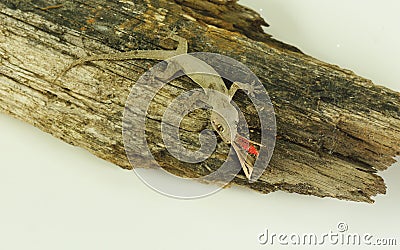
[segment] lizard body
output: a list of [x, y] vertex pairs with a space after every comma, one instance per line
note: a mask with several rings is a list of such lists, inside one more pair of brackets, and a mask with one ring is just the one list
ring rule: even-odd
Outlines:
[[[171, 78], [175, 73], [181, 70], [205, 91], [205, 93], [208, 98], [208, 104], [213, 108], [210, 119], [213, 128], [220, 136], [225, 143], [233, 145], [246, 176], [249, 180], [253, 171], [254, 159], [248, 158], [247, 154], [254, 156], [258, 156], [258, 152], [252, 143], [260, 145], [241, 136], [237, 132], [237, 127], [239, 119], [238, 111], [230, 102], [238, 89], [250, 91], [253, 90], [244, 84], [238, 82], [234, 82], [229, 90], [220, 75], [209, 65], [203, 61], [193, 56], [187, 54], [188, 48], [187, 40], [173, 33], [167, 37], [178, 42], [178, 47], [174, 50], [137, 50], [133, 51], [108, 54], [102, 54], [83, 57], [76, 60], [62, 71], [53, 81], [54, 82], [72, 68], [89, 61], [110, 60], [124, 60], [141, 59], [164, 60], [167, 62], [167, 67], [163, 73], [162, 79], [167, 80]], [[188, 72], [207, 72], [207, 74], [194, 74]], [[217, 91], [225, 95], [215, 95], [213, 91]], [[187, 55], [184, 57], [178, 57], [183, 54]]]

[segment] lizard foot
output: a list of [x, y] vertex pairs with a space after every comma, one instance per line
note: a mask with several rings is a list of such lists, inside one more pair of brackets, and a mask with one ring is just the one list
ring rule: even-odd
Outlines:
[[232, 98], [237, 91], [239, 89], [244, 91], [249, 95], [252, 97], [254, 97], [255, 96], [254, 91], [255, 93], [256, 85], [254, 80], [252, 83], [248, 83], [234, 82], [233, 83], [229, 90], [229, 94], [231, 98]]

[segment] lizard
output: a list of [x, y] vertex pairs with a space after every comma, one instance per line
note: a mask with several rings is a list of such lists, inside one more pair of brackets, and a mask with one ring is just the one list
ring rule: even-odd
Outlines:
[[[105, 54], [99, 54], [82, 57], [74, 61], [60, 73], [56, 77], [53, 81], [54, 83], [69, 70], [86, 62], [104, 60], [115, 61], [141, 59], [158, 60], [167, 61], [167, 67], [164, 72], [165, 76], [164, 79], [168, 79], [181, 69], [182, 71], [205, 91], [205, 93], [208, 98], [208, 103], [212, 108], [210, 119], [212, 127], [219, 135], [225, 144], [232, 145], [247, 179], [250, 180], [253, 170], [255, 160], [259, 153], [255, 145], [263, 146], [242, 136], [237, 132], [239, 119], [238, 110], [230, 103], [236, 92], [240, 89], [250, 92], [254, 90], [251, 86], [238, 82], [234, 82], [228, 90], [221, 76], [209, 65], [203, 61], [187, 53], [188, 51], [188, 43], [186, 39], [177, 35], [173, 32], [164, 39], [170, 38], [178, 43], [176, 50], [138, 50]], [[187, 72], [213, 72], [211, 74], [187, 74]], [[223, 94], [223, 99], [220, 94], [216, 96], [214, 90]], [[183, 54], [188, 55], [184, 57], [178, 57]], [[204, 71], [200, 69], [204, 66]]]

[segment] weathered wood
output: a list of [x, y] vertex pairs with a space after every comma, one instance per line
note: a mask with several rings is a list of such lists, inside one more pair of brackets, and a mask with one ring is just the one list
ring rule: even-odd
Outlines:
[[[266, 193], [277, 190], [357, 201], [372, 202], [372, 196], [386, 191], [384, 181], [376, 172], [385, 169], [394, 162], [393, 156], [400, 154], [400, 94], [383, 87], [377, 86], [350, 71], [317, 60], [300, 52], [295, 48], [281, 43], [262, 33], [260, 25], [267, 25], [255, 12], [227, 0], [183, 0], [106, 1], [102, 0], [82, 1], [64, 1], [61, 7], [52, 1], [12, 1], [0, 0], [0, 111], [21, 119], [67, 142], [87, 149], [97, 156], [114, 163], [124, 168], [131, 168], [124, 151], [121, 132], [121, 122], [124, 105], [131, 86], [139, 76], [156, 62], [148, 60], [121, 62], [96, 62], [74, 68], [53, 85], [50, 81], [71, 61], [83, 55], [137, 49], [173, 48], [173, 44], [163, 41], [163, 35], [176, 26], [180, 35], [188, 39], [190, 52], [199, 51], [222, 53], [243, 62], [263, 81], [276, 109], [278, 132], [276, 149], [269, 167], [256, 183], [248, 184], [242, 175], [235, 178], [233, 182]], [[196, 85], [186, 79], [167, 86], [157, 97], [150, 112], [147, 131], [153, 152], [163, 166], [170, 171], [182, 176], [194, 177], [208, 172], [204, 165], [180, 163], [168, 155], [159, 137], [159, 124], [163, 110], [169, 101], [183, 90], [191, 89]], [[196, 146], [199, 131], [209, 126], [207, 112], [199, 112], [198, 115], [187, 117], [182, 126], [187, 126], [185, 140]], [[222, 163], [229, 147], [220, 142], [216, 153], [207, 162], [208, 167], [215, 169]], [[258, 131], [251, 115], [254, 111], [243, 93], [234, 99], [248, 115], [251, 128]]]

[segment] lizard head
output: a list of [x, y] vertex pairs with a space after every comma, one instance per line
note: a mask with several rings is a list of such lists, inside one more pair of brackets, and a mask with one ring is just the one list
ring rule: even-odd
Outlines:
[[[216, 112], [212, 112], [211, 115], [211, 123], [213, 128], [220, 136], [223, 141], [228, 144], [231, 144], [236, 135], [237, 131], [238, 117], [234, 115], [229, 116], [225, 116], [225, 119], [223, 116]], [[236, 113], [237, 115], [237, 110]]]

